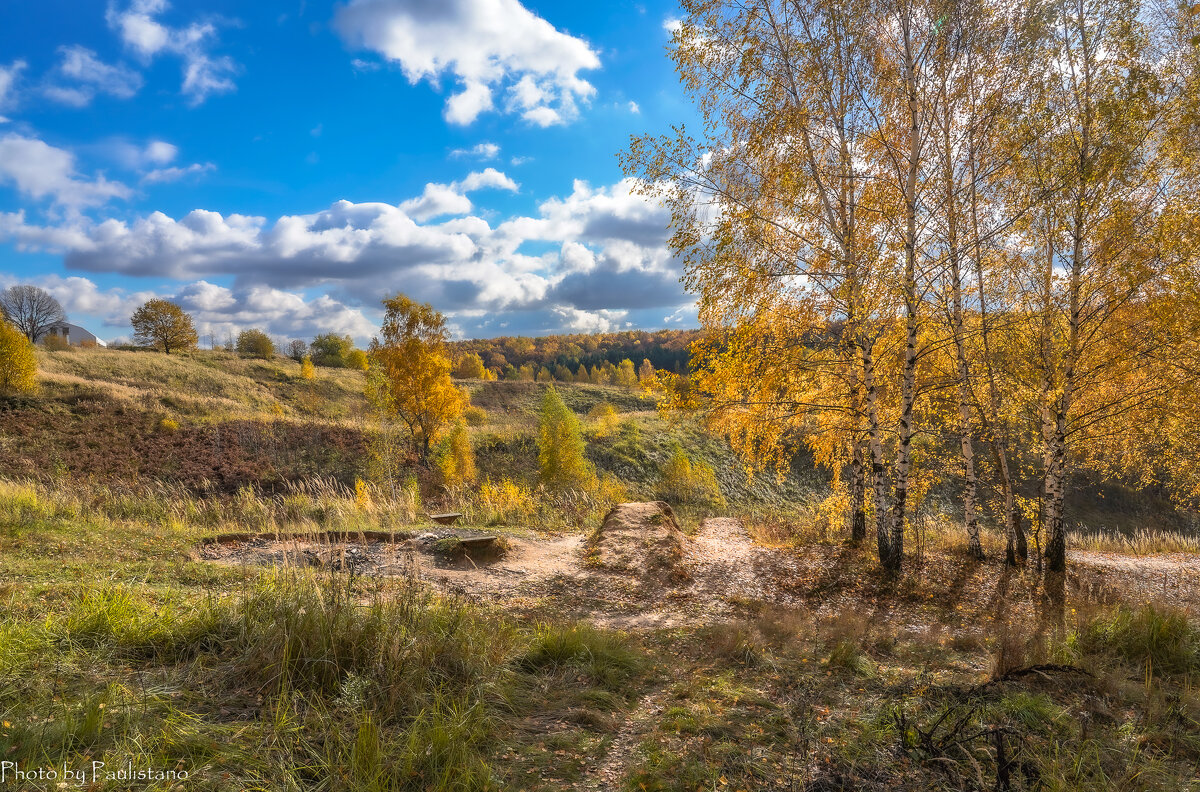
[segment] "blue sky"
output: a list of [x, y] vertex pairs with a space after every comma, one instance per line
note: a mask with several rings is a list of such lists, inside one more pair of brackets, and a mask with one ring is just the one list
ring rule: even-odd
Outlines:
[[2, 5], [0, 21], [0, 287], [29, 281], [52, 291], [74, 320], [106, 339], [128, 336], [128, 314], [149, 296], [173, 297], [193, 313], [206, 337], [258, 326], [279, 337], [309, 337], [318, 332], [347, 332], [364, 341], [379, 323], [379, 299], [398, 290], [435, 304], [461, 336], [483, 336], [693, 326], [696, 312], [665, 244], [667, 215], [630, 191], [616, 160], [631, 134], [658, 133], [694, 118], [666, 55], [674, 2], [540, 2], [509, 0], [386, 0], [243, 2], [228, 0], [41, 0]]

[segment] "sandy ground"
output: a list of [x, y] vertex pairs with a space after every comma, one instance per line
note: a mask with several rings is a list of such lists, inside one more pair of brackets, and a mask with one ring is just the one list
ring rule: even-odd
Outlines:
[[[638, 630], [709, 623], [736, 618], [754, 603], [790, 608], [809, 604], [817, 613], [859, 608], [869, 613], [889, 606], [871, 600], [869, 592], [844, 586], [845, 551], [835, 546], [786, 550], [756, 545], [736, 518], [706, 518], [691, 538], [680, 532], [666, 503], [621, 504], [610, 513], [594, 547], [579, 534], [509, 539], [509, 550], [499, 557], [482, 554], [449, 560], [434, 551], [435, 540], [448, 535], [468, 536], [479, 532], [432, 529], [390, 542], [239, 537], [200, 546], [199, 556], [216, 563], [263, 566], [294, 565], [349, 570], [362, 575], [406, 576], [424, 580], [444, 591], [522, 609], [550, 609], [562, 616], [588, 619], [602, 626]], [[1184, 554], [1133, 556], [1095, 552], [1073, 552], [1069, 583], [1073, 591], [1097, 600], [1154, 601], [1200, 612], [1200, 557]], [[963, 567], [943, 571], [963, 578], [955, 595], [963, 602], [1002, 599], [1005, 583], [997, 573]]]

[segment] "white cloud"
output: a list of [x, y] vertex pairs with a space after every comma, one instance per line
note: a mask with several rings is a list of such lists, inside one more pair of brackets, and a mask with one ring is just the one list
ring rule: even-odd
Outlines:
[[482, 189], [501, 189], [517, 193], [519, 185], [504, 173], [489, 167], [481, 172], [472, 172], [464, 179], [456, 184], [462, 192], [469, 192]]
[[[58, 300], [72, 321], [91, 323], [86, 317], [93, 318], [106, 328], [127, 328], [132, 313], [149, 299], [162, 298], [173, 300], [192, 315], [202, 339], [211, 335], [220, 343], [229, 334], [235, 335], [243, 329], [258, 328], [276, 336], [310, 338], [320, 333], [349, 334], [363, 342], [377, 331], [377, 324], [366, 317], [362, 311], [327, 295], [312, 298], [300, 293], [260, 286], [228, 287], [201, 280], [190, 282], [174, 288], [131, 291], [118, 287], [102, 289], [86, 277], [49, 275], [33, 279], [32, 283], [45, 289]], [[0, 273], [0, 288], [17, 283], [16, 277]], [[93, 332], [100, 331], [100, 326], [91, 326]]]
[[519, 185], [505, 174], [491, 167], [479, 172], [472, 172], [463, 180], [449, 184], [427, 183], [421, 196], [402, 202], [398, 207], [415, 220], [423, 221], [436, 217], [448, 215], [462, 215], [471, 211], [473, 205], [466, 193], [484, 189], [501, 189], [517, 193]]
[[0, 138], [0, 182], [12, 183], [21, 192], [35, 199], [50, 198], [56, 204], [73, 209], [101, 205], [113, 198], [128, 197], [130, 189], [122, 183], [110, 181], [98, 174], [92, 179], [83, 178], [76, 170], [74, 155], [70, 152], [47, 144], [39, 139], [11, 133]]
[[42, 88], [45, 95], [55, 101], [79, 107], [88, 105], [99, 92], [119, 98], [128, 99], [135, 95], [142, 85], [142, 78], [139, 73], [121, 64], [111, 65], [100, 60], [92, 50], [77, 45], [58, 49], [61, 59], [54, 71], [54, 81]]
[[598, 333], [615, 331], [621, 327], [621, 322], [628, 314], [628, 310], [613, 310], [585, 311], [567, 306], [554, 306], [551, 311], [561, 319], [563, 328], [576, 333]]
[[450, 152], [450, 156], [456, 158], [477, 158], [483, 160], [495, 159], [500, 154], [500, 148], [497, 144], [485, 141], [477, 144], [471, 148], [463, 149], [455, 149]]
[[126, 46], [148, 62], [161, 54], [174, 54], [182, 60], [183, 79], [180, 92], [189, 97], [191, 105], [199, 105], [211, 95], [233, 91], [236, 87], [232, 78], [237, 70], [237, 64], [228, 56], [212, 56], [208, 50], [216, 38], [216, 27], [210, 22], [195, 22], [183, 27], [168, 27], [155, 18], [169, 8], [166, 0], [133, 0], [121, 11], [116, 4], [110, 4], [106, 16], [109, 26], [117, 32]]
[[194, 163], [184, 167], [156, 168], [145, 173], [141, 180], [143, 184], [166, 183], [178, 181], [186, 177], [200, 174], [215, 170], [215, 164], [210, 163]]
[[599, 57], [584, 40], [560, 31], [516, 0], [353, 0], [336, 14], [335, 26], [347, 44], [376, 52], [398, 64], [413, 84], [425, 79], [435, 82], [445, 74], [454, 77], [460, 88], [446, 101], [445, 116], [453, 124], [468, 124], [496, 105], [495, 91], [507, 92], [503, 108], [539, 126], [570, 122], [578, 113], [578, 104], [595, 93], [592, 85], [577, 75], [582, 71], [600, 67]]
[[424, 191], [421, 196], [401, 202], [400, 208], [411, 217], [419, 221], [424, 221], [437, 216], [466, 214], [471, 211], [473, 205], [470, 199], [450, 185], [431, 183], [425, 185]]
[[[487, 188], [516, 189], [518, 185], [500, 171], [486, 168], [451, 184], [428, 184], [421, 195], [399, 204], [338, 202], [319, 212], [273, 219], [195, 210], [177, 219], [157, 211], [134, 221], [111, 219], [98, 222], [80, 218], [57, 226], [28, 224], [23, 214], [0, 215], [0, 236], [28, 250], [61, 250], [68, 270], [212, 283], [224, 278], [237, 279], [231, 289], [244, 307], [253, 286], [262, 300], [275, 291], [292, 295], [318, 288], [374, 307], [382, 296], [399, 290], [434, 304], [475, 333], [503, 318], [522, 330], [545, 331], [547, 318], [563, 327], [585, 330], [613, 328], [631, 317], [653, 322], [692, 302], [679, 285], [679, 266], [666, 247], [668, 213], [633, 192], [630, 180], [599, 188], [577, 181], [568, 195], [543, 201], [532, 216], [516, 216], [495, 225], [471, 212], [468, 191]], [[208, 310], [219, 311], [210, 301], [231, 299], [205, 286]], [[219, 308], [225, 322], [248, 321], [231, 309]], [[331, 317], [346, 308], [344, 301], [328, 307]], [[285, 296], [273, 298], [298, 310]]]
[[640, 108], [638, 104], [634, 101], [628, 101], [628, 109], [631, 113], [636, 114], [640, 114]]
[[215, 170], [214, 163], [194, 163], [176, 166], [172, 164], [177, 160], [179, 153], [178, 147], [166, 141], [155, 139], [140, 143], [121, 138], [112, 138], [90, 147], [100, 155], [116, 163], [122, 168], [139, 173], [141, 184], [167, 183]]
[[147, 161], [157, 165], [165, 165], [173, 161], [177, 155], [178, 151], [177, 147], [167, 142], [159, 140], [153, 140], [145, 147], [145, 158]]
[[21, 73], [27, 66], [25, 60], [16, 60], [7, 66], [0, 66], [0, 108], [11, 105], [15, 97], [15, 87]]

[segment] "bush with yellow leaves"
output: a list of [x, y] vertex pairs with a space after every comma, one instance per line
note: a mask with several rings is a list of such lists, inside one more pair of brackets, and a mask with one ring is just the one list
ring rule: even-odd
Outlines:
[[8, 322], [0, 318], [0, 395], [8, 396], [26, 394], [31, 394], [37, 391], [37, 360], [34, 348], [25, 335]]

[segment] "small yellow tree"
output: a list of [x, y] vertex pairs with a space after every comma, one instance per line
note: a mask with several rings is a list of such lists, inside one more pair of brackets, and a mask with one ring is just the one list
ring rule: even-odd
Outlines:
[[626, 357], [619, 365], [616, 370], [615, 384], [623, 387], [632, 388], [638, 384], [638, 379], [634, 364]]
[[450, 376], [450, 363], [445, 351], [446, 330], [444, 317], [428, 304], [419, 304], [402, 294], [383, 301], [386, 310], [380, 336], [371, 341], [367, 395], [379, 409], [400, 419], [408, 429], [413, 451], [422, 462], [428, 461], [431, 449], [451, 426], [458, 422], [463, 410], [463, 397]]
[[441, 452], [438, 465], [442, 474], [443, 483], [448, 487], [452, 487], [473, 482], [477, 476], [474, 453], [465, 423], [459, 422], [447, 437]]
[[131, 318], [131, 324], [134, 330], [134, 340], [140, 344], [160, 349], [166, 353], [194, 348], [199, 340], [191, 316], [182, 310], [177, 304], [161, 299], [151, 299], [137, 309]]
[[579, 419], [565, 404], [555, 388], [550, 385], [543, 398], [540, 421], [538, 449], [540, 476], [542, 483], [551, 488], [590, 487], [596, 482], [594, 467], [584, 458], [585, 442], [582, 436]]
[[652, 363], [648, 359], [644, 359], [638, 369], [638, 379], [642, 387], [648, 389], [652, 387], [656, 378], [656, 371]]
[[34, 348], [25, 335], [9, 322], [0, 319], [0, 395], [9, 396], [36, 392], [37, 388], [36, 372], [37, 364]]
[[301, 377], [306, 380], [310, 380], [314, 379], [315, 373], [315, 368], [311, 359], [309, 356], [305, 355], [301, 362]]

